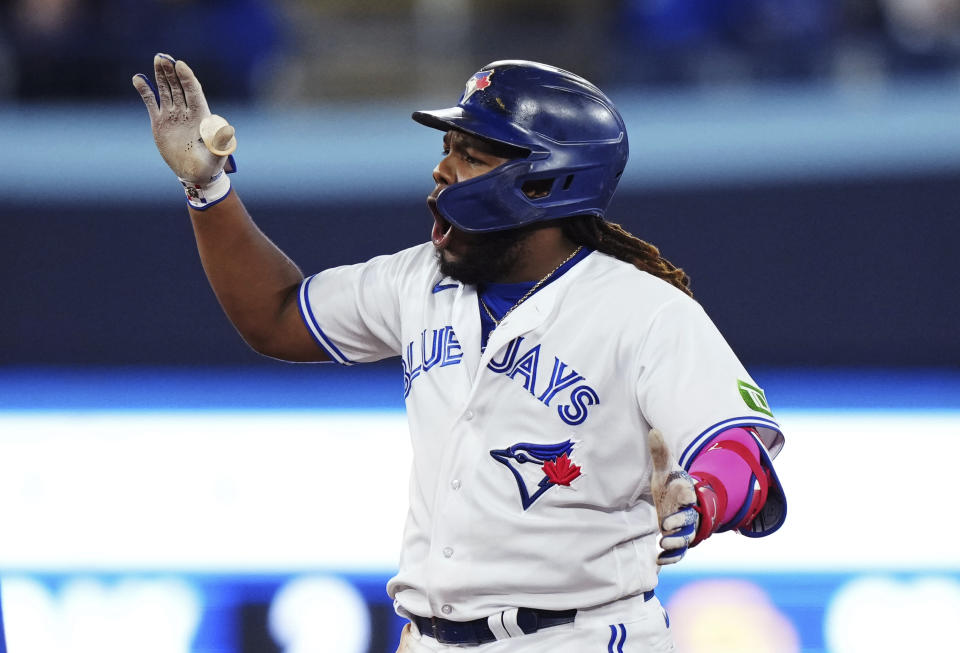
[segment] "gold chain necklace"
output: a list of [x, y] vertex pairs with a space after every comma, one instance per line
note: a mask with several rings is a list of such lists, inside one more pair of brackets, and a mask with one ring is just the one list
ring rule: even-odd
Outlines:
[[564, 265], [577, 255], [581, 250], [583, 246], [578, 246], [575, 250], [552, 270], [542, 278], [508, 310], [504, 314], [499, 320], [495, 317], [490, 309], [480, 296], [478, 296], [481, 305], [496, 327], [504, 320], [519, 306], [540, 288], [545, 283]]

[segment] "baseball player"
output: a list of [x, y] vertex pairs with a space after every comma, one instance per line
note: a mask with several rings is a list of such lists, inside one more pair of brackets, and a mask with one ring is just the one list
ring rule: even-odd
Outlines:
[[783, 523], [787, 503], [771, 462], [784, 440], [763, 393], [690, 293], [687, 276], [649, 245], [605, 219], [606, 210], [629, 156], [626, 128], [617, 108], [595, 85], [568, 71], [528, 61], [495, 61], [470, 77], [456, 107], [413, 113], [413, 120], [442, 132], [443, 155], [432, 174], [435, 187], [428, 196], [430, 242], [351, 266], [337, 267], [307, 277], [255, 226], [230, 184], [236, 130], [208, 109], [200, 84], [187, 64], [162, 54], [154, 57], [155, 88], [144, 74], [132, 79], [148, 110], [157, 148], [183, 184], [205, 273], [230, 320], [255, 351], [289, 361], [334, 361], [345, 366], [399, 356], [414, 455], [399, 570], [386, 587], [398, 613], [408, 619], [399, 650], [417, 653], [448, 651], [555, 653], [673, 651], [668, 620], [655, 594], [660, 566], [680, 561], [687, 549], [719, 531], [734, 530], [754, 538], [772, 533]]

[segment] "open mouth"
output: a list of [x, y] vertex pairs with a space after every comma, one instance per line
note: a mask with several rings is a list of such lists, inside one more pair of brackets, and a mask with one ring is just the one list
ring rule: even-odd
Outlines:
[[447, 245], [453, 231], [453, 225], [442, 216], [437, 207], [437, 200], [433, 195], [427, 197], [427, 204], [434, 218], [434, 223], [431, 236], [431, 240], [436, 248], [441, 249]]

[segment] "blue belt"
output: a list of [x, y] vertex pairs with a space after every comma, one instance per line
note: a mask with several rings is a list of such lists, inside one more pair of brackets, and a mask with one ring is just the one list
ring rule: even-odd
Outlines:
[[[412, 619], [421, 634], [432, 637], [442, 644], [475, 645], [496, 641], [498, 639], [490, 629], [486, 618], [462, 622], [433, 617], [422, 617], [413, 615]], [[517, 625], [524, 634], [532, 634], [542, 629], [573, 622], [577, 613], [576, 609], [557, 611], [519, 608], [517, 612]], [[643, 601], [649, 601], [654, 595], [654, 590], [643, 593]]]

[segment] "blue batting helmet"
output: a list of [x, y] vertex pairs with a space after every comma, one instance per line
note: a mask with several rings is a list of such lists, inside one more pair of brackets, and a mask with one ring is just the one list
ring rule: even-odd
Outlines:
[[[445, 187], [436, 199], [440, 215], [462, 230], [472, 232], [494, 231], [519, 227], [530, 223], [586, 214], [603, 217], [628, 159], [628, 142], [624, 121], [610, 99], [591, 83], [577, 75], [552, 66], [521, 60], [507, 60], [490, 63], [470, 78], [457, 106], [448, 109], [414, 112], [412, 117], [419, 123], [444, 131], [457, 130], [517, 149], [520, 155], [483, 175]], [[528, 194], [523, 191], [526, 184], [533, 184], [538, 192]]]

